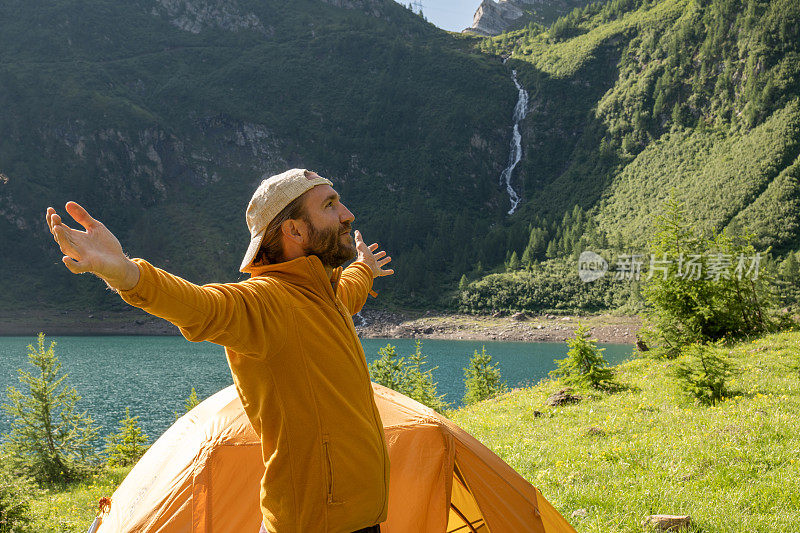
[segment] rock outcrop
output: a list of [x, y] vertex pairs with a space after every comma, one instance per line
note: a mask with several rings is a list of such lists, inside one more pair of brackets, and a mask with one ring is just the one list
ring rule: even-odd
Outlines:
[[464, 31], [490, 36], [499, 34], [506, 30], [513, 22], [521, 17], [524, 13], [523, 9], [517, 5], [517, 2], [511, 2], [507, 0], [499, 0], [499, 3], [492, 0], [483, 0], [476, 11], [473, 20], [473, 25]]
[[483, 0], [475, 12], [472, 26], [462, 31], [487, 36], [492, 36], [521, 27], [531, 21], [546, 25], [550, 24], [576, 7], [581, 7], [588, 4], [589, 0]]
[[151, 11], [153, 15], [166, 15], [172, 24], [185, 31], [197, 34], [204, 29], [221, 29], [233, 32], [244, 30], [252, 30], [268, 36], [273, 33], [273, 29], [268, 26], [264, 26], [259, 18], [253, 13], [242, 10], [236, 1], [220, 0], [158, 0], [158, 8], [154, 7]]

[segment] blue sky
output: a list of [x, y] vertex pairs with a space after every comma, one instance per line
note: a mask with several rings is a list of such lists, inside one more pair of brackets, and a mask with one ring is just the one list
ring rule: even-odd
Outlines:
[[[422, 5], [423, 13], [428, 20], [440, 28], [451, 31], [460, 31], [472, 25], [473, 16], [482, 0], [418, 0]], [[415, 0], [398, 0], [400, 4], [407, 5]]]

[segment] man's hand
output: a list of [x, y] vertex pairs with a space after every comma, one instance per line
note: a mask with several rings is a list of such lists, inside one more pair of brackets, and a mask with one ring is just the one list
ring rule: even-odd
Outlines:
[[379, 245], [376, 243], [367, 246], [363, 240], [359, 230], [354, 231], [355, 242], [358, 255], [357, 260], [365, 263], [372, 269], [374, 279], [381, 276], [386, 276], [394, 274], [394, 269], [385, 270], [381, 268], [391, 261], [391, 257], [386, 257], [386, 252], [382, 250], [375, 253]]
[[139, 281], [139, 267], [125, 256], [119, 241], [102, 223], [92, 218], [85, 209], [75, 202], [68, 202], [65, 207], [69, 215], [78, 223], [85, 228], [85, 232], [68, 227], [62, 222], [60, 217], [52, 207], [47, 208], [46, 219], [50, 230], [64, 255], [62, 260], [68, 269], [75, 274], [90, 272], [104, 280], [112, 289], [125, 290], [133, 288]]

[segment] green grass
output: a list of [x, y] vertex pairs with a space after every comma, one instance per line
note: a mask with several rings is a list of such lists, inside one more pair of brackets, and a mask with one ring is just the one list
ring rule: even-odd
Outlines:
[[[580, 532], [640, 532], [642, 519], [649, 514], [691, 514], [696, 524], [695, 532], [759, 532], [792, 531], [800, 505], [800, 377], [795, 366], [800, 358], [800, 333], [785, 332], [738, 345], [731, 352], [743, 372], [731, 385], [739, 394], [712, 408], [700, 407], [685, 397], [667, 373], [674, 362], [637, 359], [618, 366], [618, 379], [631, 389], [615, 394], [581, 392], [585, 399], [579, 404], [560, 407], [544, 406], [547, 396], [561, 387], [558, 381], [548, 381], [449, 414], [453, 420], [492, 449], [537, 487]], [[587, 518], [571, 517], [573, 511], [583, 508], [589, 510]]]
[[50, 533], [85, 533], [95, 518], [99, 500], [103, 497], [110, 497], [131, 469], [131, 466], [108, 468], [84, 481], [63, 486], [45, 487], [31, 497], [32, 522], [25, 532]]

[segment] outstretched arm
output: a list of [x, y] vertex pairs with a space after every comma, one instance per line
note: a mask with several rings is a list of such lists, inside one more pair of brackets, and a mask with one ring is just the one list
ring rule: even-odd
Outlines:
[[183, 336], [192, 341], [206, 340], [229, 347], [239, 353], [263, 356], [272, 346], [280, 345], [287, 318], [275, 292], [265, 289], [265, 280], [253, 280], [232, 284], [210, 284], [201, 287], [159, 269], [142, 260], [133, 261], [126, 257], [118, 240], [103, 224], [92, 218], [78, 203], [70, 202], [66, 205], [67, 212], [86, 230], [82, 231], [67, 227], [53, 208], [48, 208], [46, 217], [51, 232], [65, 255], [62, 260], [72, 273], [91, 272], [106, 281], [128, 303], [169, 321], [179, 327]]
[[84, 231], [71, 228], [62, 222], [61, 218], [51, 206], [47, 210], [46, 217], [49, 228], [64, 255], [62, 260], [68, 269], [75, 274], [90, 272], [104, 280], [111, 288], [124, 291], [133, 288], [138, 282], [140, 273], [138, 266], [125, 255], [117, 238], [100, 222], [91, 217], [85, 209], [75, 202], [68, 202], [65, 207], [68, 214], [83, 227]]

